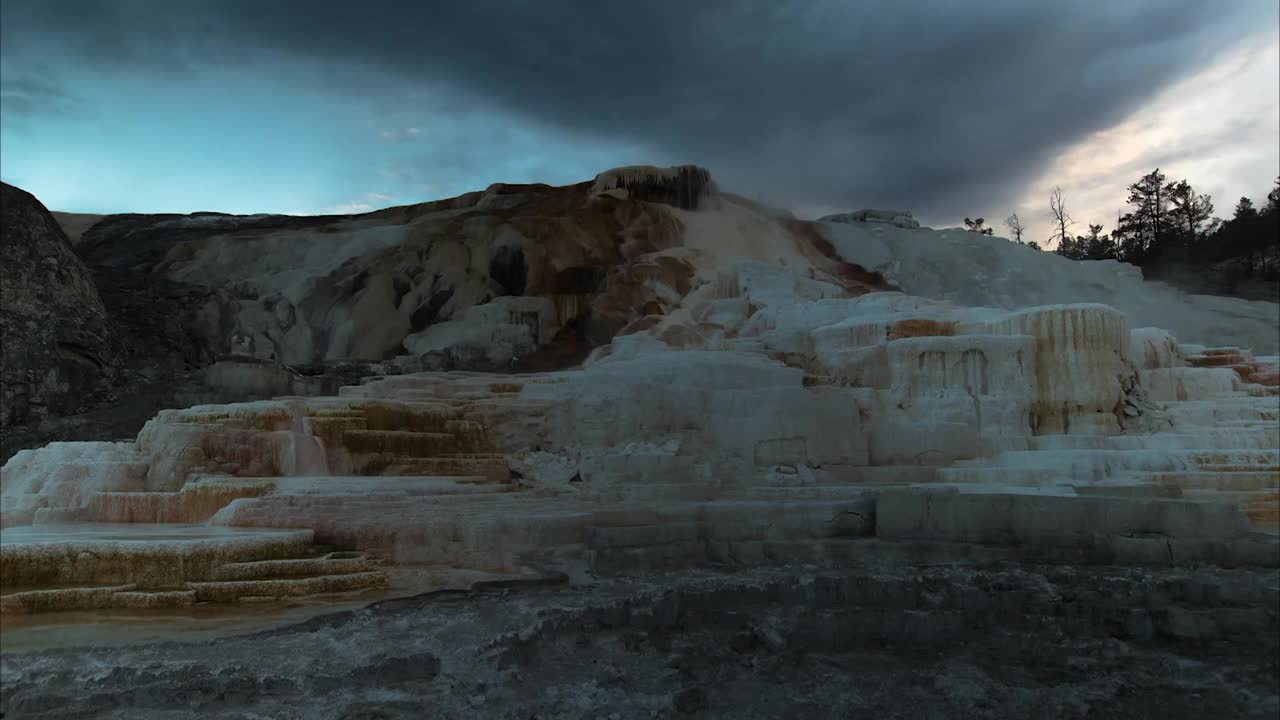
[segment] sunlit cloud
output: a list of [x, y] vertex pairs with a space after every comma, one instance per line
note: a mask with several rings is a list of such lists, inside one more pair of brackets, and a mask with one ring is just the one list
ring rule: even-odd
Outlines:
[[1016, 209], [1029, 229], [1028, 238], [1043, 242], [1052, 234], [1047, 198], [1055, 185], [1062, 188], [1068, 211], [1078, 223], [1070, 230], [1084, 235], [1088, 223], [1103, 223], [1107, 231], [1114, 229], [1118, 213], [1126, 211], [1127, 186], [1157, 167], [1172, 180], [1187, 179], [1199, 192], [1212, 194], [1218, 217], [1228, 217], [1238, 197], [1247, 196], [1259, 202], [1270, 189], [1280, 167], [1280, 42], [1273, 32], [1251, 38], [1197, 74], [1175, 84], [1119, 124], [1096, 133], [1059, 156], [1049, 171], [1030, 187]]

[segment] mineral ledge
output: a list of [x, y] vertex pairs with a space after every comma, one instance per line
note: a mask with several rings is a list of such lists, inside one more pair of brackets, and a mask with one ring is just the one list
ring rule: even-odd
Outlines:
[[[667, 227], [673, 236], [625, 259], [634, 292], [626, 324], [575, 367], [543, 373], [415, 372], [377, 376], [329, 395], [163, 410], [130, 442], [56, 443], [19, 452], [0, 470], [1, 546], [2, 613], [123, 607], [161, 608], [383, 588], [394, 567], [428, 566], [494, 573], [621, 573], [690, 566], [849, 562], [877, 542], [993, 547], [1011, 558], [1133, 564], [1203, 563], [1224, 566], [1280, 567], [1280, 379], [1275, 338], [1255, 319], [1249, 348], [1221, 345], [1219, 306], [1143, 281], [1119, 263], [1075, 263], [991, 238], [917, 228], [909, 213], [864, 211], [804, 224], [719, 192], [704, 171], [622, 168], [579, 188], [584, 205], [643, 204], [650, 227]], [[477, 347], [499, 364], [545, 343], [592, 299], [572, 302], [550, 293], [494, 297], [416, 333], [403, 326], [395, 340], [415, 353]], [[1040, 273], [1123, 287], [1101, 302], [1042, 282], [1040, 304], [1008, 289]], [[963, 253], [999, 256], [995, 271], [960, 282], [922, 263], [928, 252], [963, 266]], [[1184, 338], [1152, 326], [1157, 307], [1166, 312]], [[343, 330], [359, 346], [362, 329]]]

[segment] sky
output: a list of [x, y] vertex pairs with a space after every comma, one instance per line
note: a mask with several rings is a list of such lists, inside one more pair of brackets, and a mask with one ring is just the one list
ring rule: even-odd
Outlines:
[[353, 213], [456, 195], [497, 182], [573, 183], [618, 165], [696, 163], [709, 168], [722, 188], [791, 209], [804, 217], [868, 207], [909, 209], [928, 226], [957, 226], [966, 215], [996, 225], [1017, 210], [1034, 241], [1049, 237], [1048, 194], [1059, 185], [1081, 235], [1090, 221], [1112, 226], [1129, 184], [1154, 166], [1211, 194], [1222, 217], [1242, 194], [1262, 201], [1280, 170], [1280, 5], [1274, 0], [1075, 0], [898, 0], [892, 2], [709, 0], [476, 0], [466, 3], [321, 0], [1, 0], [0, 5], [0, 179], [31, 191], [52, 209], [73, 212]]

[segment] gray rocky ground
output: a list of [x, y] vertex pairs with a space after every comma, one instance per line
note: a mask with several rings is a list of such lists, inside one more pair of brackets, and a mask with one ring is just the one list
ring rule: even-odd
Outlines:
[[758, 569], [733, 573], [696, 572], [598, 581], [586, 587], [506, 587], [495, 585], [473, 592], [450, 591], [384, 601], [360, 610], [321, 616], [299, 624], [213, 641], [7, 653], [2, 658], [4, 718], [547, 718], [1161, 718], [1275, 718], [1280, 711], [1280, 578], [1275, 571], [1052, 567], [1009, 565], [844, 570]]

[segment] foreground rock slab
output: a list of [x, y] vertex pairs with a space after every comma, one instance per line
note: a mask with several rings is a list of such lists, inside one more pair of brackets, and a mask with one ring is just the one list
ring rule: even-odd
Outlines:
[[5, 688], [0, 707], [8, 718], [156, 718], [187, 714], [204, 718], [409, 718], [413, 717], [590, 718], [966, 717], [971, 718], [1274, 717], [1280, 710], [1280, 592], [1271, 572], [1178, 569], [1158, 570], [997, 565], [915, 566], [899, 562], [892, 569], [869, 567], [845, 570], [762, 569], [733, 573], [685, 572], [559, 588], [521, 589], [503, 586], [398, 599], [273, 630], [211, 641], [3, 654], [0, 676]]

